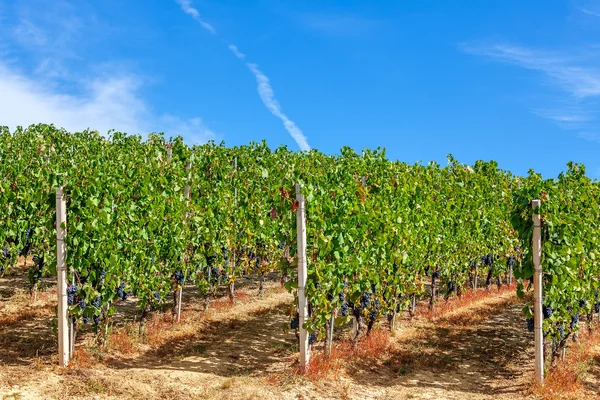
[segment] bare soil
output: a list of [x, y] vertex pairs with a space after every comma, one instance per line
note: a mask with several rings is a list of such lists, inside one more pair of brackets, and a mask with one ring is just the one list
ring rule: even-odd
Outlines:
[[[528, 394], [533, 368], [533, 336], [525, 329], [520, 309], [513, 292], [491, 293], [439, 316], [410, 318], [404, 314], [384, 351], [363, 359], [346, 360], [338, 372], [317, 381], [296, 373], [297, 359], [295, 334], [284, 329], [288, 323], [287, 307], [293, 299], [275, 280], [267, 281], [265, 293], [259, 297], [257, 280], [247, 280], [239, 285], [238, 301], [231, 305], [225, 297], [212, 303], [208, 311], [204, 311], [203, 300], [190, 286], [184, 289], [183, 321], [179, 324], [173, 323], [167, 313], [158, 313], [147, 323], [148, 336], [138, 337], [132, 321], [136, 311], [134, 300], [120, 305], [113, 332], [122, 334], [100, 354], [96, 350], [93, 333], [84, 327], [77, 346], [76, 358], [68, 368], [57, 367], [55, 337], [52, 326], [55, 290], [51, 279], [44, 281], [37, 301], [33, 303], [29, 296], [24, 271], [14, 270], [16, 275], [0, 278], [0, 399], [374, 399], [517, 399], [536, 398]], [[600, 349], [596, 348], [593, 366], [585, 376], [581, 398], [597, 396], [600, 379]], [[343, 329], [338, 332], [338, 339], [343, 340], [348, 334]]]

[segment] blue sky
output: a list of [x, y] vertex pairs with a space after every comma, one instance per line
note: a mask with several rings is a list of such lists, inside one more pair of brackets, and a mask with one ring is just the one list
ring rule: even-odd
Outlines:
[[283, 143], [293, 149], [312, 147], [333, 154], [346, 144], [356, 149], [385, 147], [389, 158], [410, 162], [435, 160], [444, 164], [448, 152], [463, 162], [494, 159], [516, 174], [525, 174], [531, 167], [549, 177], [560, 173], [569, 159], [585, 163], [590, 176], [600, 178], [600, 0], [562, 1], [293, 1], [273, 0], [239, 1], [194, 0], [116, 1], [57, 0], [50, 3], [41, 0], [0, 1], [0, 124], [12, 127], [45, 121], [74, 131], [90, 127], [104, 132], [111, 128], [132, 133], [164, 131], [169, 135], [182, 134], [190, 144], [213, 139], [235, 145], [266, 139], [273, 148]]

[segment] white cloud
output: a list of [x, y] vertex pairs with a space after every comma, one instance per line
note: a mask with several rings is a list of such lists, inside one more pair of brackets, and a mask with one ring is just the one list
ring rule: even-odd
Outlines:
[[463, 44], [461, 49], [468, 53], [485, 56], [533, 70], [537, 70], [546, 74], [550, 81], [577, 98], [600, 96], [600, 68], [582, 65], [577, 65], [576, 61], [567, 56], [561, 54], [528, 49], [523, 47], [503, 45], [483, 46], [474, 46]]
[[591, 10], [587, 8], [580, 8], [580, 11], [586, 14], [597, 17], [600, 17], [600, 11], [597, 11]]
[[214, 35], [217, 32], [213, 26], [202, 19], [198, 11], [192, 5], [191, 0], [176, 0], [179, 5], [184, 12], [192, 17], [201, 24], [201, 26]]
[[234, 54], [234, 55], [240, 59], [245, 59], [246, 55], [240, 52], [236, 45], [229, 45], [228, 47]]
[[203, 142], [215, 138], [215, 134], [204, 126], [199, 119], [182, 120], [172, 116], [154, 116], [149, 107], [139, 94], [141, 83], [134, 75], [123, 75], [89, 80], [81, 83], [81, 94], [74, 94], [63, 92], [43, 81], [34, 79], [4, 64], [0, 64], [0, 124], [8, 126], [12, 130], [17, 126], [26, 126], [38, 123], [51, 123], [58, 127], [63, 127], [69, 131], [80, 131], [90, 128], [105, 134], [111, 129], [134, 134], [145, 134], [151, 131], [163, 131], [172, 137], [180, 134], [190, 142]]
[[166, 132], [172, 136], [179, 135], [183, 137], [188, 144], [195, 144], [204, 143], [210, 140], [214, 140], [219, 137], [205, 125], [201, 118], [197, 118], [183, 119], [179, 117], [171, 115], [163, 115], [156, 125], [160, 127], [159, 131]]
[[276, 99], [268, 77], [259, 70], [257, 64], [247, 63], [248, 67], [255, 76], [259, 87], [257, 89], [260, 97], [267, 109], [275, 116], [282, 120], [285, 128], [299, 146], [301, 150], [310, 150], [310, 146], [308, 143], [306, 138], [298, 126], [292, 121], [281, 111], [281, 107], [279, 103]]

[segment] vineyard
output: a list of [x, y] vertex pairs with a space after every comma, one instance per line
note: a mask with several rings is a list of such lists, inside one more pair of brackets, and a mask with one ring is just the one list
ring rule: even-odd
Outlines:
[[[70, 133], [45, 124], [13, 131], [0, 127], [0, 275], [8, 276], [18, 268], [27, 267], [30, 302], [35, 302], [47, 279], [57, 275], [57, 230], [65, 229], [67, 295], [70, 345], [75, 348], [79, 335], [93, 332], [98, 350], [109, 345], [118, 305], [136, 299], [135, 323], [142, 336], [152, 315], [169, 310], [176, 322], [185, 317], [185, 291], [193, 287], [206, 311], [221, 301], [220, 292], [234, 302], [241, 282], [256, 280], [260, 298], [268, 285], [279, 284], [290, 294], [282, 309], [285, 316], [284, 329], [295, 334], [301, 351], [304, 330], [309, 347], [331, 356], [336, 331], [348, 332], [345, 340], [357, 346], [381, 329], [397, 330], [397, 320], [427, 312], [432, 313], [449, 300], [483, 289], [515, 288], [522, 307], [519, 329], [534, 331], [534, 216], [540, 215], [543, 334], [547, 366], [557, 363], [581, 332], [596, 328], [600, 313], [600, 183], [586, 176], [584, 166], [572, 162], [557, 179], [546, 179], [532, 171], [525, 177], [515, 176], [492, 161], [478, 161], [469, 167], [448, 155], [448, 165], [406, 163], [388, 160], [383, 149], [358, 152], [346, 147], [334, 156], [315, 151], [295, 152], [283, 147], [271, 150], [265, 142], [236, 147], [213, 143], [188, 147], [180, 137], [171, 139], [152, 133], [146, 140], [114, 131], [105, 136], [93, 131]], [[57, 191], [63, 193], [66, 209], [66, 223], [57, 228]], [[305, 243], [298, 248], [299, 210], [305, 215]], [[306, 281], [297, 275], [301, 263], [306, 263]], [[534, 199], [542, 200], [540, 207], [531, 207]]]

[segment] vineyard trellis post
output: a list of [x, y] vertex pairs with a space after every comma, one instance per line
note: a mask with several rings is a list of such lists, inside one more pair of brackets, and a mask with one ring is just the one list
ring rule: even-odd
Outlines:
[[543, 331], [542, 330], [543, 323], [542, 308], [542, 277], [541, 254], [542, 250], [541, 231], [541, 218], [538, 209], [541, 204], [540, 200], [532, 200], [533, 216], [533, 243], [532, 243], [534, 275], [534, 324], [535, 346], [535, 374], [536, 380], [539, 384], [543, 384], [544, 376]]
[[296, 183], [296, 199], [298, 203], [298, 207], [296, 211], [297, 245], [298, 267], [298, 298], [299, 320], [300, 352], [299, 360], [301, 369], [307, 371], [310, 356], [309, 339], [309, 335], [304, 325], [308, 316], [308, 305], [305, 292], [307, 277], [306, 242], [305, 197], [301, 192], [302, 185]]
[[[186, 165], [185, 169], [188, 174], [188, 184], [184, 188], [184, 198], [187, 200], [186, 205], [189, 205], [189, 201], [190, 197], [191, 187], [189, 184], [189, 180], [191, 179], [191, 172], [189, 172], [191, 168], [191, 162], [187, 162]], [[178, 298], [177, 317], [177, 321], [179, 324], [181, 315], [182, 293], [183, 287], [182, 285], [179, 289]], [[186, 220], [187, 218], [188, 212], [186, 209]], [[184, 282], [185, 284], [185, 279]]]
[[63, 187], [59, 187], [56, 192], [56, 222], [57, 242], [56, 246], [57, 252], [57, 261], [56, 263], [58, 295], [58, 342], [59, 364], [62, 368], [68, 365], [70, 356], [69, 339], [67, 290], [66, 257], [66, 245], [65, 241], [67, 232], [66, 227], [66, 204]]

